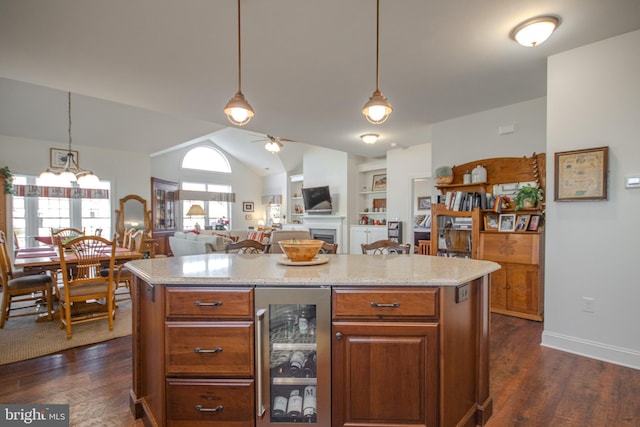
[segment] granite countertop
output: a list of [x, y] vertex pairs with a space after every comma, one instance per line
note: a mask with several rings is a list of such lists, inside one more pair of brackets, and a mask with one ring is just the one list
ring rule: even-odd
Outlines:
[[417, 255], [353, 255], [343, 254], [322, 256], [328, 258], [328, 262], [320, 265], [291, 266], [278, 264], [278, 260], [287, 259], [281, 254], [206, 254], [198, 255], [138, 260], [127, 263], [127, 267], [131, 272], [150, 284], [184, 285], [271, 286], [379, 286], [391, 284], [409, 286], [453, 286], [465, 283], [499, 269], [499, 264], [487, 261]]

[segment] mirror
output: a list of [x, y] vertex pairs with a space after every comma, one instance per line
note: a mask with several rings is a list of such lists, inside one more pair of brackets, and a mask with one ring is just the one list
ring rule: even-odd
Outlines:
[[147, 201], [141, 197], [136, 195], [129, 195], [120, 199], [119, 210], [116, 210], [116, 226], [117, 240], [121, 241], [124, 235], [126, 229], [134, 228], [139, 229], [144, 229], [145, 235], [149, 235], [150, 231], [151, 217], [151, 212], [147, 208]]

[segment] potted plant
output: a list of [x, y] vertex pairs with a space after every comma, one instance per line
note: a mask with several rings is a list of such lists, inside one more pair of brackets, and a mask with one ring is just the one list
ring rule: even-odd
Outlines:
[[441, 166], [436, 169], [435, 174], [435, 179], [437, 184], [445, 184], [443, 185], [450, 184], [453, 180], [453, 171], [451, 167], [447, 166]]
[[523, 208], [532, 208], [536, 206], [542, 200], [543, 196], [543, 190], [538, 187], [534, 187], [527, 185], [519, 189], [514, 199], [516, 211]]
[[4, 190], [5, 194], [14, 194], [13, 181], [13, 175], [10, 170], [8, 166], [4, 166], [6, 167], [0, 168], [0, 173], [4, 178]]

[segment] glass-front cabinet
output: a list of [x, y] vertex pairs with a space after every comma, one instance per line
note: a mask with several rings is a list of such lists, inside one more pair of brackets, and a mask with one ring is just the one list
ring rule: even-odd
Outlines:
[[432, 223], [431, 254], [446, 257], [471, 258], [477, 258], [479, 211], [477, 208], [472, 211], [451, 211], [444, 208], [444, 205], [437, 204], [432, 206], [433, 216]]
[[258, 426], [288, 425], [302, 423], [323, 426], [329, 425], [331, 417], [330, 370], [330, 289], [320, 288], [307, 289], [277, 288], [258, 288], [256, 292], [256, 363], [259, 368], [256, 374]]

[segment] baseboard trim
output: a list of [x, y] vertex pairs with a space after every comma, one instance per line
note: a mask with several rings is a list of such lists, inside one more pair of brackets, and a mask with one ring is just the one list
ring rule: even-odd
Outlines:
[[605, 344], [598, 342], [587, 340], [561, 334], [545, 331], [542, 335], [541, 345], [547, 347], [559, 350], [602, 361], [640, 370], [640, 352], [620, 347]]

